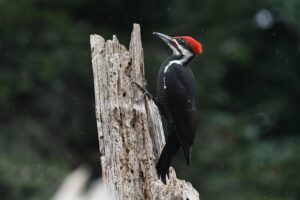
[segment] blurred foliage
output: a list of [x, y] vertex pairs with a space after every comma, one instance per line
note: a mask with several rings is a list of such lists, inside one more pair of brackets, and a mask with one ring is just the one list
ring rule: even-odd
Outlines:
[[30, 0], [23, 1], [11, 0], [0, 0], [0, 162], [0, 189], [1, 199], [48, 199], [68, 172], [84, 162], [95, 170], [95, 176], [99, 176], [98, 145], [94, 112], [93, 78], [90, 57], [89, 34], [97, 33], [109, 38], [113, 34], [117, 34], [122, 43], [128, 44], [133, 21], [141, 24], [146, 66], [146, 76], [150, 90], [154, 91], [156, 76], [160, 64], [170, 53], [167, 47], [151, 35], [153, 30], [172, 35], [191, 35], [203, 42], [204, 54], [194, 61], [192, 67], [198, 82], [198, 117], [199, 123], [197, 140], [193, 152], [192, 166], [186, 167], [181, 155], [173, 162], [179, 177], [190, 180], [205, 200], [258, 200], [262, 199], [279, 200], [300, 200], [300, 177], [297, 171], [300, 167], [300, 140], [298, 122], [300, 118], [300, 28], [298, 20], [300, 16], [300, 4], [298, 0], [216, 1], [177, 0], [155, 1], [98, 1], [94, 0], [52, 1]]

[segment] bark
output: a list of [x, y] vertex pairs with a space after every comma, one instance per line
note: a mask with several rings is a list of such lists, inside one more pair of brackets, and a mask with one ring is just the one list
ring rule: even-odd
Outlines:
[[105, 41], [103, 37], [96, 35], [90, 35], [95, 93], [95, 100], [96, 114], [102, 171], [103, 180], [105, 183], [112, 199], [128, 200], [153, 199], [199, 199], [199, 194], [189, 183], [176, 178], [175, 171], [171, 168], [170, 178], [166, 186], [158, 178], [156, 172], [155, 165], [165, 142], [162, 124], [159, 112], [153, 101], [146, 98], [141, 102], [135, 102], [143, 93], [131, 82], [136, 82], [144, 86], [144, 70], [143, 51], [141, 41], [140, 28], [138, 24], [134, 24], [129, 50], [119, 43], [115, 35], [112, 40]]

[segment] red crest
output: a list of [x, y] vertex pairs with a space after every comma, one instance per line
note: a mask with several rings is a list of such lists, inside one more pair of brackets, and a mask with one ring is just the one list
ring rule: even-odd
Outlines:
[[180, 38], [184, 39], [190, 46], [194, 52], [194, 53], [198, 55], [201, 54], [202, 54], [203, 50], [202, 48], [202, 44], [193, 38], [189, 36], [180, 36]]

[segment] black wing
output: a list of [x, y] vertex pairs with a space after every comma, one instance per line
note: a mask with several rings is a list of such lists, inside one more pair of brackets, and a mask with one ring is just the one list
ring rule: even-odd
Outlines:
[[174, 64], [168, 67], [168, 71], [165, 75], [165, 79], [166, 89], [165, 91], [166, 105], [168, 109], [168, 113], [167, 114], [170, 121], [175, 128], [176, 135], [183, 149], [186, 159], [188, 165], [190, 163], [191, 153], [191, 147], [194, 141], [196, 130], [196, 116], [195, 93], [195, 80], [192, 72], [189, 67]]

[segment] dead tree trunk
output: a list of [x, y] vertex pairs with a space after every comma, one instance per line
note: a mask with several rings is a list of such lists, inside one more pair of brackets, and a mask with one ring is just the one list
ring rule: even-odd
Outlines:
[[139, 24], [134, 24], [129, 50], [119, 43], [115, 35], [112, 40], [105, 41], [100, 35], [91, 35], [90, 39], [91, 45], [93, 70], [94, 78], [96, 114], [101, 161], [103, 179], [107, 187], [112, 199], [124, 200], [157, 199], [199, 199], [199, 194], [189, 183], [177, 179], [174, 169], [172, 170], [168, 184], [164, 185], [158, 178], [156, 173], [155, 164], [157, 160], [165, 142], [161, 120], [158, 110], [153, 101], [146, 99], [138, 104], [135, 100], [143, 94], [132, 82], [136, 82], [143, 86], [144, 80], [144, 72], [143, 51], [141, 42], [140, 29]]

